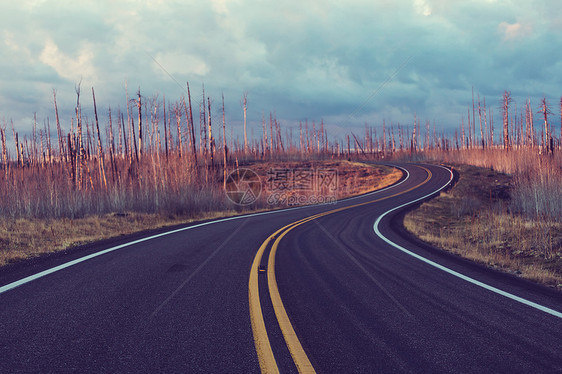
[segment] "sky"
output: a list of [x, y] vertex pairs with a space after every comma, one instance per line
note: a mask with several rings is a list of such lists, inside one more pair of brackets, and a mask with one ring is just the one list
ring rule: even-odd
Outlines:
[[515, 98], [514, 111], [520, 111], [528, 97], [536, 111], [541, 97], [546, 97], [553, 109], [552, 121], [560, 129], [559, 105], [562, 91], [562, 3], [558, 0], [519, 1], [503, 0], [352, 0], [348, 1], [316, 0], [253, 1], [241, 0], [181, 1], [150, 0], [84, 1], [0, 0], [0, 127], [13, 120], [16, 130], [24, 132], [31, 129], [35, 112], [39, 123], [54, 119], [53, 94], [55, 89], [63, 128], [68, 129], [76, 101], [75, 87], [80, 81], [84, 112], [91, 111], [91, 87], [95, 88], [99, 112], [125, 107], [125, 88], [132, 95], [139, 89], [145, 98], [164, 97], [173, 102], [185, 94], [185, 83], [189, 81], [194, 101], [202, 100], [202, 85], [217, 111], [224, 92], [228, 124], [239, 130], [243, 116], [241, 102], [243, 94], [247, 93], [249, 127], [259, 134], [261, 117], [273, 111], [283, 126], [298, 127], [298, 121], [323, 121], [333, 136], [361, 129], [365, 123], [379, 127], [383, 121], [411, 125], [415, 115], [423, 122], [430, 121], [442, 129], [456, 129], [471, 103], [472, 89], [499, 115], [500, 98], [505, 89]]

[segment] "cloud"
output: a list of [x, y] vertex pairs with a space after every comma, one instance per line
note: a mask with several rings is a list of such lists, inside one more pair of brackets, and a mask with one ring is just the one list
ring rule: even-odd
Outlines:
[[[562, 79], [558, 62], [562, 60], [562, 53], [551, 46], [562, 43], [560, 32], [562, 6], [545, 0], [523, 2], [480, 0], [457, 2], [446, 0], [351, 0], [347, 2], [311, 0], [288, 0], [280, 2], [259, 2], [240, 0], [184, 1], [179, 0], [62, 2], [30, 0], [26, 2], [3, 2], [0, 6], [0, 45], [0, 99], [1, 117], [19, 119], [38, 111], [38, 117], [51, 115], [52, 88], [57, 89], [60, 109], [73, 106], [74, 86], [82, 77], [85, 86], [95, 86], [99, 105], [124, 106], [123, 82], [147, 95], [159, 93], [172, 100], [184, 92], [153, 60], [151, 56], [183, 86], [189, 81], [194, 97], [203, 82], [208, 95], [217, 98], [224, 92], [229, 120], [235, 123], [241, 120], [240, 98], [244, 90], [248, 92], [250, 120], [259, 123], [263, 112], [275, 111], [279, 120], [289, 123], [303, 119], [352, 122], [348, 117], [405, 61], [409, 62], [351, 119], [361, 126], [367, 121], [377, 125], [381, 119], [410, 124], [416, 111], [418, 118], [442, 121], [451, 127], [465, 111], [472, 87], [493, 102], [506, 89], [557, 97]], [[41, 114], [39, 103], [44, 103], [49, 110]]]
[[516, 23], [510, 24], [507, 22], [501, 22], [498, 27], [498, 31], [502, 34], [505, 41], [517, 40], [531, 35], [532, 31], [532, 27], [527, 24]]
[[17, 53], [22, 52], [25, 54], [29, 55], [29, 51], [27, 48], [23, 47], [18, 43], [14, 40], [14, 35], [12, 32], [6, 31], [4, 34], [4, 43], [12, 52], [16, 52]]
[[83, 46], [75, 57], [70, 56], [60, 51], [57, 45], [51, 39], [47, 39], [44, 47], [39, 57], [40, 61], [54, 69], [60, 77], [62, 77], [70, 81], [77, 81], [83, 78], [90, 81], [94, 81], [96, 76], [96, 72], [92, 62], [94, 54], [91, 50], [91, 46], [87, 44], [83, 45]]
[[155, 57], [154, 70], [161, 73], [164, 68], [169, 73], [173, 75], [178, 75], [185, 76], [196, 75], [202, 78], [210, 72], [210, 68], [201, 57], [186, 53], [177, 53], [171, 52], [169, 53], [158, 53]]
[[211, 3], [213, 8], [217, 13], [222, 15], [226, 15], [229, 13], [228, 6], [229, 0], [211, 0]]
[[432, 14], [432, 10], [426, 0], [414, 0], [414, 8], [417, 13], [424, 16], [429, 16]]

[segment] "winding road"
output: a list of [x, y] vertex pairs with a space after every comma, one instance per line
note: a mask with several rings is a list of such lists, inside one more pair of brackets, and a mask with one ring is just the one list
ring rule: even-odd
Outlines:
[[502, 372], [517, 373], [562, 372], [562, 296], [554, 291], [484, 267], [420, 243], [402, 232], [399, 214], [411, 204], [429, 197], [449, 185], [453, 173], [439, 165], [400, 165], [406, 174], [402, 181], [386, 189], [333, 204], [289, 209], [204, 222], [185, 227], [102, 242], [64, 255], [53, 256], [29, 265], [0, 270], [0, 372], [75, 372], [118, 373], [195, 372], [216, 373], [293, 372], [351, 373], [432, 372], [469, 373]]

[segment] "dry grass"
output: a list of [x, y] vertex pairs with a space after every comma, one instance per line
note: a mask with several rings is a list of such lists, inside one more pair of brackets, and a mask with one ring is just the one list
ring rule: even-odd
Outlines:
[[[338, 186], [336, 193], [338, 199], [369, 192], [374, 190], [394, 183], [402, 177], [402, 172], [395, 168], [382, 165], [375, 165], [358, 162], [342, 161], [316, 161], [299, 161], [250, 163], [244, 167], [250, 168], [258, 174], [263, 182], [267, 181], [269, 171], [277, 169], [310, 169], [314, 170], [321, 169], [332, 169], [337, 171]], [[267, 183], [264, 183], [264, 187], [267, 187]]]
[[532, 219], [551, 220], [562, 222], [562, 178], [562, 152], [556, 152], [552, 154], [541, 154], [541, 148], [520, 147], [508, 151], [498, 148], [476, 149], [464, 149], [446, 152], [440, 151], [428, 151], [417, 154], [418, 159], [430, 160], [455, 164], [466, 164], [496, 170], [514, 176], [511, 194], [510, 207], [513, 211]]
[[405, 227], [412, 233], [428, 243], [484, 264], [507, 271], [546, 285], [562, 288], [562, 223], [544, 218], [531, 218], [512, 212], [511, 194], [514, 183], [513, 178], [505, 174], [471, 166], [455, 166], [460, 173], [460, 179], [454, 188], [406, 215], [404, 222]]
[[[47, 253], [62, 251], [72, 247], [108, 238], [121, 236], [145, 230], [188, 223], [193, 221], [230, 216], [246, 212], [254, 212], [278, 207], [265, 206], [263, 203], [244, 208], [231, 204], [221, 211], [200, 209], [195, 212], [183, 211], [176, 213], [152, 213], [132, 212], [95, 215], [75, 219], [65, 218], [0, 218], [0, 266], [13, 262]], [[254, 170], [263, 178], [271, 168], [319, 167], [337, 169], [341, 188], [338, 197], [342, 198], [367, 192], [393, 183], [401, 177], [401, 172], [396, 169], [383, 166], [368, 166], [364, 164], [334, 161], [316, 161], [312, 163], [281, 163], [277, 162], [253, 163], [246, 165]]]
[[[171, 224], [186, 223], [191, 220], [162, 216], [154, 214], [132, 213], [125, 214], [109, 214], [101, 216], [93, 216], [77, 219], [29, 219], [25, 218], [17, 219], [0, 219], [0, 266], [17, 260], [31, 257], [46, 253], [61, 251], [71, 247], [111, 237], [129, 234], [151, 228], [156, 228]], [[210, 218], [214, 215], [208, 215], [200, 218]]]

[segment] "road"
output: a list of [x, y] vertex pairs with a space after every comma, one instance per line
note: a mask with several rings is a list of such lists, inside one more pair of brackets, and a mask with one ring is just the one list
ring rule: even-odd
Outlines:
[[283, 372], [312, 371], [328, 373], [353, 372], [562, 372], [562, 299], [559, 293], [512, 276], [493, 271], [414, 241], [400, 230], [399, 206], [431, 194], [448, 184], [451, 172], [439, 166], [402, 165], [409, 175], [401, 183], [383, 191], [329, 205], [308, 207], [210, 222], [179, 229], [171, 233], [148, 234], [103, 242], [66, 255], [54, 256], [29, 266], [3, 270], [0, 274], [0, 372], [144, 372], [250, 373], [268, 369]]

